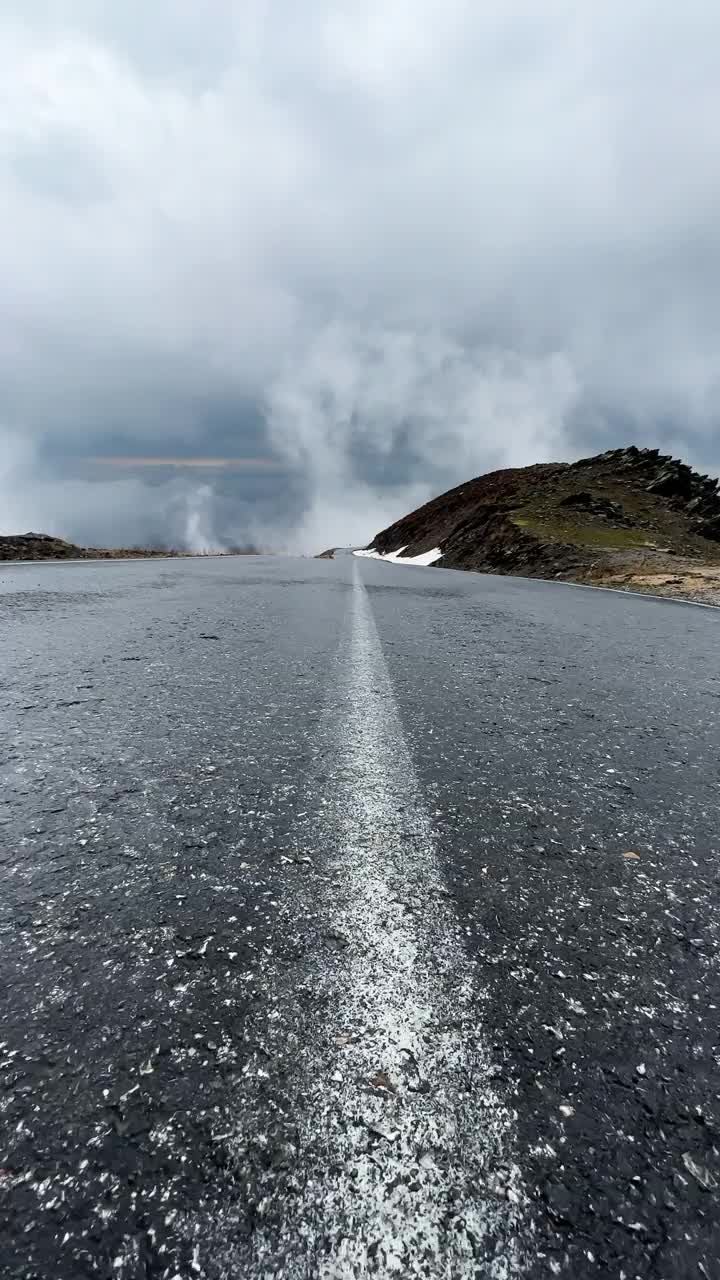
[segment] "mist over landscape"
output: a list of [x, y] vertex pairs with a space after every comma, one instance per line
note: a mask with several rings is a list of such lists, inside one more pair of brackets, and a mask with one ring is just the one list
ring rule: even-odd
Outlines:
[[90, 545], [150, 543], [208, 550], [240, 544], [314, 552], [331, 543], [362, 542], [434, 493], [489, 468], [565, 459], [632, 442], [677, 454], [704, 471], [719, 470], [720, 170], [707, 162], [720, 145], [720, 87], [716, 72], [720, 11], [710, 0], [692, 0], [682, 8], [658, 3], [587, 5], [560, 0], [474, 4], [466, 0], [371, 0], [301, 7], [284, 0], [215, 1], [211, 8], [180, 0], [107, 6], [96, 0], [7, 1], [0, 17], [2, 239], [0, 243], [0, 534], [36, 529]]
[[720, 1278], [720, 782], [720, 3], [703, 0], [6, 0], [0, 7], [0, 1028], [0, 1278], [39, 1280], [710, 1280]]

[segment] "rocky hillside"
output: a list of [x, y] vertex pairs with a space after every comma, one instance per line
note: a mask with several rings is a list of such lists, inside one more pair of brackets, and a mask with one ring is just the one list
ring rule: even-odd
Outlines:
[[112, 548], [83, 547], [49, 535], [31, 532], [21, 535], [0, 535], [0, 561], [103, 559], [170, 558], [210, 555], [215, 556], [246, 556], [266, 554], [253, 545], [233, 546], [223, 551], [199, 552], [173, 549], [140, 547]]
[[132, 548], [118, 549], [102, 549], [81, 547], [50, 535], [29, 532], [21, 535], [0, 535], [0, 561], [19, 560], [98, 559], [113, 559], [134, 557], [161, 556], [177, 554], [169, 551]]
[[414, 556], [440, 546], [443, 554], [437, 566], [481, 571], [635, 586], [646, 590], [670, 588], [666, 594], [686, 594], [671, 588], [683, 585], [688, 574], [709, 581], [709, 589], [720, 589], [720, 495], [717, 480], [694, 472], [689, 466], [658, 451], [631, 446], [570, 463], [552, 463], [492, 472], [447, 491], [378, 534], [370, 547], [384, 555], [404, 547], [405, 556]]

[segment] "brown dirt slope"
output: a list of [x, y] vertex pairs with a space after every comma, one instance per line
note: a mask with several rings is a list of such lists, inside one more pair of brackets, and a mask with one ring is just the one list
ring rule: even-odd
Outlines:
[[490, 472], [442, 494], [378, 534], [370, 546], [384, 554], [405, 546], [408, 557], [438, 546], [444, 551], [439, 567], [591, 582], [674, 595], [688, 595], [720, 601], [720, 497], [717, 480], [695, 473], [689, 466], [658, 451], [629, 446], [571, 463], [554, 463]]

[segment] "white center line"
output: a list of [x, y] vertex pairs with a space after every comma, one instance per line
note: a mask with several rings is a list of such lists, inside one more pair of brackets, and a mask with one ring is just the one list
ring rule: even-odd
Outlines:
[[[277, 984], [268, 970], [266, 991], [273, 1008], [260, 1063], [246, 1074], [246, 1090], [238, 1094], [237, 1168], [247, 1192], [238, 1198], [239, 1214], [246, 1199], [254, 1205], [252, 1232], [234, 1231], [230, 1215], [214, 1247], [217, 1274], [295, 1280], [358, 1280], [366, 1276], [458, 1280], [514, 1280], [526, 1271], [532, 1237], [529, 1205], [514, 1154], [514, 1113], [499, 1091], [492, 1057], [482, 1033], [483, 1000], [443, 878], [433, 827], [423, 802], [358, 562], [354, 560], [350, 625], [317, 744], [325, 775], [314, 782], [312, 852], [325, 851], [321, 875], [311, 882], [320, 893], [309, 910], [301, 896], [287, 900], [301, 933], [327, 939], [320, 956]], [[297, 846], [308, 849], [309, 828], [300, 826]]]
[[423, 803], [366, 592], [355, 563], [350, 654], [336, 724], [341, 783], [329, 799], [328, 814], [338, 851], [336, 868], [345, 887], [334, 927], [349, 942], [345, 980], [333, 1011], [337, 1048], [336, 1068], [308, 1100], [303, 1128], [324, 1131], [330, 1160], [314, 1187], [321, 1209], [309, 1235], [320, 1225], [328, 1248], [316, 1271], [325, 1280], [364, 1276], [511, 1277], [523, 1272], [523, 1227], [526, 1204], [519, 1171], [511, 1156], [513, 1117], [490, 1082], [494, 1067], [477, 1023], [477, 994], [438, 862], [432, 828]]

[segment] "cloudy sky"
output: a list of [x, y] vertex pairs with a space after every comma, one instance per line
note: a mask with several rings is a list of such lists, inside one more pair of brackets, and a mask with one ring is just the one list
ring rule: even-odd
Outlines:
[[361, 541], [430, 494], [491, 467], [566, 458], [629, 442], [658, 444], [717, 474], [720, 458], [720, 4], [710, 0], [287, 0], [3, 0], [0, 27], [0, 533], [37, 528], [95, 544], [159, 540], [208, 546], [250, 541], [314, 551], [329, 543]]

